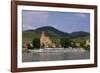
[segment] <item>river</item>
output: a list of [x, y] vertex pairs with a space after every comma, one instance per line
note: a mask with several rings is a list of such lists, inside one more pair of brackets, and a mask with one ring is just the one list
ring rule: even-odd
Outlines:
[[89, 59], [90, 58], [90, 54], [89, 51], [82, 52], [78, 51], [74, 52], [23, 52], [22, 55], [22, 62], [31, 62], [44, 61], [52, 61], [65, 60], [76, 60], [85, 59]]

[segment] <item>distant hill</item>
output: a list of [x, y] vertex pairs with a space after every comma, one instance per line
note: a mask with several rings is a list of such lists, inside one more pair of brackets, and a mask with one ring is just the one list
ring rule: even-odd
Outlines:
[[79, 32], [73, 32], [69, 35], [73, 38], [76, 38], [89, 36], [90, 34], [90, 33], [82, 31], [77, 31]]
[[52, 37], [57, 37], [55, 38], [60, 37], [58, 38], [63, 37], [69, 37], [69, 33], [66, 33], [59, 30], [53, 27], [47, 26], [46, 27], [42, 27], [35, 30], [36, 33], [40, 34], [44, 31], [46, 35]]
[[38, 28], [34, 30], [29, 30], [23, 31], [23, 40], [27, 39], [28, 40], [32, 40], [36, 37], [40, 37], [41, 33], [44, 31], [46, 35], [50, 37], [51, 38], [55, 39], [66, 38], [75, 38], [86, 37], [90, 35], [88, 34], [90, 33], [81, 31], [69, 33], [65, 32], [63, 32], [53, 27], [49, 26], [45, 26], [45, 27]]

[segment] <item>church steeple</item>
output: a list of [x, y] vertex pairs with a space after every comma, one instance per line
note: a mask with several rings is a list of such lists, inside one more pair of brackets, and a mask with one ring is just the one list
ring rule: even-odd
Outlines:
[[44, 31], [42, 31], [41, 37], [44, 37], [45, 35]]

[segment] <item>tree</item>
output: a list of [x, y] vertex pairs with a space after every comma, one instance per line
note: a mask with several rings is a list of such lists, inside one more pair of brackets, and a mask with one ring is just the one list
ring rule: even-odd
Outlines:
[[84, 48], [85, 43], [83, 42], [81, 42], [80, 45], [80, 47]]
[[33, 41], [33, 47], [37, 49], [41, 48], [40, 47], [40, 39], [38, 38], [34, 38]]
[[68, 48], [70, 45], [70, 39], [68, 38], [61, 38], [61, 41], [60, 42], [62, 47], [64, 48]]
[[72, 48], [76, 48], [77, 47], [75, 42], [72, 42], [71, 46]]
[[82, 43], [81, 41], [81, 47], [88, 51], [90, 50], [90, 45], [87, 45], [86, 41], [85, 39]]
[[27, 47], [28, 49], [32, 49], [32, 45], [31, 47], [30, 43], [27, 43]]

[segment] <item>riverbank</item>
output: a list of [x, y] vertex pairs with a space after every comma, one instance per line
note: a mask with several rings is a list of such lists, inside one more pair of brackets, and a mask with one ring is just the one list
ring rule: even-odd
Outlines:
[[87, 51], [82, 48], [42, 48], [40, 49], [30, 49], [27, 51], [32, 52], [42, 52], [40, 53], [44, 52], [42, 53], [49, 52], [47, 53], [52, 52], [85, 52]]

